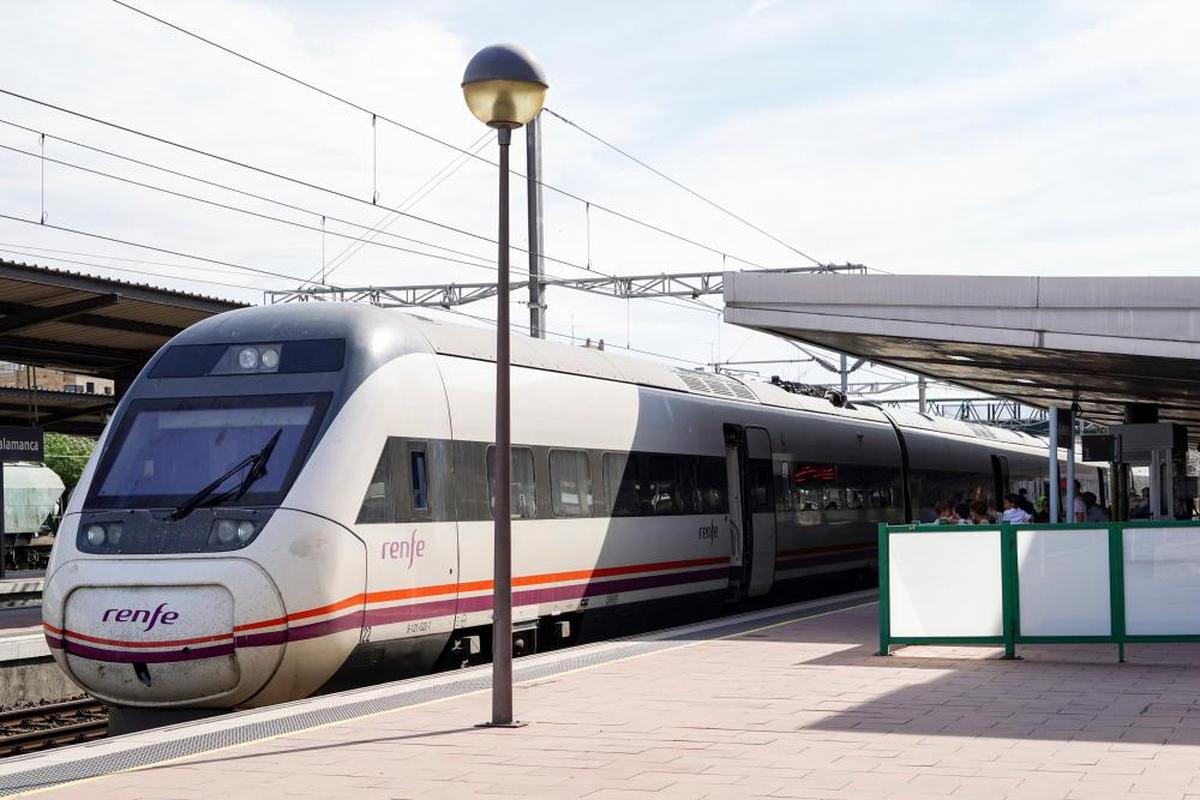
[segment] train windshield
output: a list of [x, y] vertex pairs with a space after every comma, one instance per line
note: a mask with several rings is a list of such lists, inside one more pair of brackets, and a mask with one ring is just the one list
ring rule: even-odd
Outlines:
[[[278, 437], [265, 464], [266, 471], [237, 502], [241, 505], [272, 505], [281, 502], [309, 451], [329, 398], [326, 394], [162, 399], [137, 400], [131, 403], [102, 458], [86, 505], [95, 508], [151, 508], [177, 506], [254, 453], [259, 452], [278, 433]], [[240, 473], [231, 474], [216, 491], [236, 486], [245, 476]]]

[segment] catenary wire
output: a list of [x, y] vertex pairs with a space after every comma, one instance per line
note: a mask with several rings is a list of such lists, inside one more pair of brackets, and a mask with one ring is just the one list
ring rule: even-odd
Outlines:
[[[298, 277], [215, 258], [185, 252], [83, 230], [6, 214], [0, 213], [0, 219], [8, 220], [46, 229], [50, 229], [127, 246], [139, 248], [176, 256], [233, 268], [239, 270], [294, 282], [300, 281]], [[332, 288], [337, 288], [324, 284], [319, 284]]]
[[[375, 230], [373, 226], [368, 226], [326, 213], [201, 177], [179, 170], [52, 134], [43, 134], [48, 138], [83, 149], [205, 185], [308, 215], [314, 218], [322, 218], [367, 231]], [[387, 236], [456, 255], [487, 261], [487, 257], [399, 234], [387, 232]], [[30, 127], [7, 120], [0, 119], [1, 124], [36, 134], [42, 133]], [[0, 145], [6, 148], [29, 155], [30, 151]], [[104, 173], [100, 173], [118, 180], [132, 180]], [[59, 162], [66, 166], [77, 166], [66, 162]], [[89, 171], [88, 167], [77, 167]], [[53, 157], [46, 160], [54, 161]], [[39, 159], [46, 157], [38, 155]]]
[[[410, 133], [453, 150], [494, 167], [499, 166], [496, 162], [479, 155], [378, 112], [235, 50], [121, 0], [111, 0], [116, 4], [185, 35], [269, 72], [373, 118], [385, 122]], [[538, 180], [537, 184], [548, 190], [578, 202], [583, 203], [616, 217], [688, 244], [760, 269], [767, 269], [763, 265], [690, 238], [595, 202], [557, 186]], [[525, 175], [516, 170], [512, 170], [513, 174], [527, 180]]]
[[608, 148], [703, 202], [816, 265], [824, 267], [824, 263], [733, 211], [703, 195], [644, 161], [546, 106], [543, 111], [570, 127], [577, 130], [593, 140]]
[[[7, 94], [103, 125], [182, 149], [252, 171], [376, 208], [380, 206], [346, 193], [205, 151], [124, 126], [11, 92], [0, 87], [0, 94]], [[315, 217], [324, 216], [328, 219], [334, 219], [349, 225], [370, 230], [366, 226], [271, 198], [141, 160], [57, 136], [51, 138], [174, 175], [286, 207]], [[136, 184], [155, 190], [162, 191], [231, 210], [314, 230], [320, 232], [321, 228], [275, 217], [162, 188], [65, 162], [59, 161], [63, 165], [97, 173], [114, 179]], [[496, 240], [393, 208], [391, 212], [480, 240], [495, 245]], [[495, 270], [495, 265], [487, 263], [483, 257], [461, 251], [453, 251], [486, 263], [467, 262], [373, 242], [373, 244], [451, 262]], [[673, 302], [668, 298], [647, 298], [673, 307], [704, 311], [706, 313], [720, 313], [717, 309], [693, 299], [680, 303]], [[611, 278], [620, 277], [591, 270], [575, 263], [543, 254], [544, 260]], [[452, 249], [395, 234], [389, 232], [387, 235], [411, 241], [416, 241], [431, 247], [446, 250]], [[26, 126], [4, 121], [8, 125], [34, 133], [41, 133]], [[328, 286], [329, 284], [310, 279], [306, 280], [296, 277], [297, 282], [315, 283]], [[31, 152], [0, 144], [4, 148], [27, 155]], [[523, 248], [513, 246], [514, 251], [529, 252]], [[547, 273], [546, 278], [562, 277]], [[336, 234], [346, 238], [359, 239], [343, 234]], [[529, 274], [525, 271], [517, 269], [520, 274]]]
[[[458, 171], [468, 160], [457, 154], [449, 163], [445, 165], [408, 195], [397, 207], [406, 211], [410, 210]], [[366, 241], [347, 244], [328, 264], [325, 271], [326, 278], [342, 266], [365, 247]], [[376, 236], [389, 233], [386, 229], [402, 217], [389, 211], [374, 224], [363, 238], [372, 241]], [[468, 147], [474, 151], [487, 145], [494, 135], [489, 130]]]
[[[7, 242], [0, 242], [0, 248], [14, 248], [25, 251], [34, 251], [34, 257], [45, 257], [54, 258], [65, 255], [94, 259], [111, 260], [150, 266], [157, 266], [190, 271], [202, 271], [210, 273], [231, 274], [241, 274], [238, 270], [216, 268], [211, 266], [190, 265], [110, 255], [106, 254], [51, 248], [33, 244], [26, 244]], [[115, 269], [116, 267], [105, 267]]]
[[164, 280], [174, 280], [216, 286], [261, 292], [263, 287], [242, 284], [141, 270], [125, 267], [120, 267], [64, 257], [60, 255], [37, 253], [42, 248], [16, 249], [8, 245], [0, 245], [0, 253], [4, 253], [29, 258], [76, 265], [117, 272], [124, 274], [133, 274], [146, 276]]
[[[267, 214], [139, 181], [52, 157], [45, 157], [44, 161], [123, 183], [158, 192], [171, 196], [238, 213], [269, 221], [356, 241], [365, 241], [359, 237]], [[495, 271], [497, 267], [493, 264], [464, 260], [371, 240], [372, 245], [432, 259]], [[0, 149], [36, 158], [41, 158], [35, 153], [0, 143]], [[330, 284], [321, 281], [309, 280], [310, 283]], [[356, 225], [363, 228], [367, 226]]]
[[[31, 103], [169, 146], [174, 147], [276, 179], [375, 208], [381, 207], [369, 201], [344, 192], [214, 153], [90, 115], [0, 88], [0, 94], [11, 96]], [[391, 209], [392, 212], [439, 228], [473, 238], [493, 245], [497, 244], [495, 239], [447, 224], [396, 209]], [[544, 260], [611, 278], [621, 277], [589, 269], [570, 261], [542, 254]], [[511, 244], [511, 249], [528, 254], [528, 249]]]

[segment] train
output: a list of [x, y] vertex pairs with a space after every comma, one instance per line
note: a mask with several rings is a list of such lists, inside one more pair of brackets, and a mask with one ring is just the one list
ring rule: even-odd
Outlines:
[[[240, 309], [214, 316], [177, 335], [151, 359], [120, 400], [64, 512], [44, 587], [44, 633], [57, 662], [79, 686], [116, 709], [224, 709], [254, 707], [302, 698], [353, 680], [379, 680], [484, 661], [491, 648], [495, 333], [353, 303], [305, 303]], [[1048, 468], [1045, 442], [1026, 434], [789, 392], [779, 386], [657, 364], [600, 350], [512, 338], [512, 502], [514, 637], [518, 654], [569, 644], [597, 620], [639, 619], [659, 608], [723, 609], [827, 573], [874, 569], [878, 523], [921, 519], [937, 501], [957, 496], [997, 498], [1020, 485], [1043, 492]], [[1081, 480], [1104, 484], [1094, 467], [1080, 466]]]
[[60, 476], [44, 464], [33, 462], [12, 462], [3, 464], [4, 559], [7, 569], [38, 569], [46, 566], [52, 549], [60, 499], [65, 491], [65, 486]]

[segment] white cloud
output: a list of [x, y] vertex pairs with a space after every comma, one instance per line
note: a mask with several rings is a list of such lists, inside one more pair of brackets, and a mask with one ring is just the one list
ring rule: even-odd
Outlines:
[[[635, 4], [611, 8], [500, 9], [482, 5], [364, 5], [338, 9], [217, 0], [144, 3], [148, 9], [464, 147], [482, 132], [463, 108], [458, 88], [462, 67], [482, 37], [508, 38], [524, 26], [551, 73], [550, 105], [824, 260], [854, 260], [897, 271], [1031, 273], [1191, 272], [1200, 237], [1194, 222], [1200, 193], [1194, 148], [1200, 125], [1194, 99], [1200, 8], [1187, 2], [1040, 5], [1038, 21], [1022, 19], [1022, 8], [942, 2]], [[373, 186], [370, 119], [110, 4], [58, 1], [7, 6], [6, 47], [0, 55], [5, 87], [367, 198]], [[320, 268], [322, 236], [203, 207], [51, 166], [45, 171], [49, 221], [299, 276]], [[803, 260], [551, 120], [545, 121], [547, 179], [582, 195], [762, 264], [797, 265]], [[711, 314], [641, 300], [626, 310], [620, 302], [551, 290], [551, 327], [615, 342], [707, 361], [719, 338], [726, 355], [743, 342], [744, 333], [718, 326]], [[381, 212], [0, 97], [0, 118], [125, 152], [369, 225]], [[721, 268], [721, 257], [591, 211], [590, 255], [596, 269], [629, 273]], [[419, 205], [417, 212], [487, 236], [494, 236], [494, 172], [470, 162]], [[389, 126], [378, 127], [378, 182], [384, 202], [399, 202], [455, 154]], [[492, 274], [370, 246], [334, 275], [348, 284], [486, 281]], [[547, 194], [547, 252], [581, 264], [589, 257], [587, 217], [580, 203]], [[46, 153], [319, 226], [319, 217], [287, 212], [49, 142]], [[1, 212], [35, 218], [41, 209], [37, 161], [0, 152]], [[0, 241], [185, 264], [182, 260], [0, 221]], [[492, 245], [404, 220], [390, 230], [492, 258]], [[266, 287], [283, 282], [192, 266], [191, 271], [144, 265], [147, 270]], [[742, 358], [791, 357], [785, 346], [758, 336], [737, 352]], [[254, 299], [258, 293], [143, 276], [145, 280]], [[0, 144], [36, 149], [36, 137], [0, 127]], [[525, 240], [520, 196], [514, 193], [513, 241]], [[326, 237], [330, 257], [346, 242]], [[518, 134], [513, 164], [524, 164]]]

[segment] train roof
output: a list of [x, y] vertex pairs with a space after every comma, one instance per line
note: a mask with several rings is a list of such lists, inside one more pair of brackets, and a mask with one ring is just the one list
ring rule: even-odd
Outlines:
[[[246, 308], [220, 314], [194, 325], [172, 341], [178, 344], [282, 337], [309, 338], [340, 336], [370, 364], [359, 364], [367, 373], [389, 359], [411, 352], [431, 352], [443, 355], [491, 361], [495, 358], [495, 336], [493, 330], [438, 320], [416, 314], [351, 303], [308, 302]], [[841, 408], [825, 399], [797, 394], [765, 382], [745, 381], [726, 375], [680, 368], [596, 348], [571, 346], [517, 335], [511, 341], [512, 363], [519, 366], [614, 381], [735, 402], [743, 402], [885, 423], [890, 416], [902, 428], [923, 430], [944, 435], [990, 439], [1007, 445], [1045, 448], [1044, 441], [1023, 433], [890, 408], [886, 415], [876, 406], [862, 402]]]

